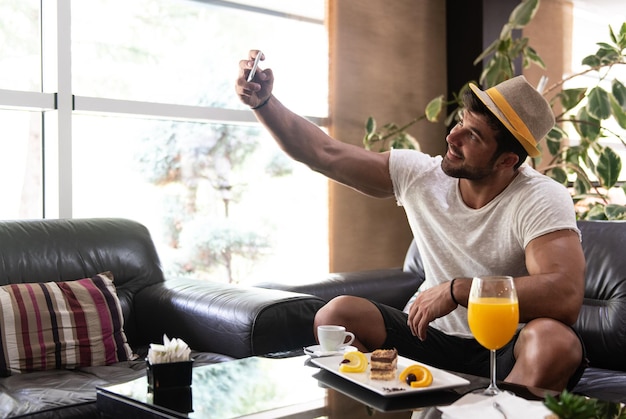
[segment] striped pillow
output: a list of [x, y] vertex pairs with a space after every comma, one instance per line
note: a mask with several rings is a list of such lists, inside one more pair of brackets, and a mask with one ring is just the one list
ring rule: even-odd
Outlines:
[[123, 318], [120, 304], [113, 281], [113, 276], [109, 271], [90, 278], [64, 282], [31, 283], [11, 284], [0, 287], [0, 376], [7, 376], [16, 373], [66, 368], [73, 369], [78, 367], [107, 365], [120, 361], [131, 359], [133, 355], [123, 330]]

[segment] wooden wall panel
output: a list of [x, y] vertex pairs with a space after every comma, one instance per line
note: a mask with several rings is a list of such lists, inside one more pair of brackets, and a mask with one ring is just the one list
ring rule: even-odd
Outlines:
[[[534, 18], [523, 30], [524, 36], [528, 37], [530, 45], [535, 49], [546, 65], [546, 71], [533, 64], [522, 72], [532, 85], [536, 86], [542, 76], [548, 76], [547, 89], [561, 81], [563, 75], [571, 74], [572, 46], [573, 4], [571, 0], [542, 0], [539, 8]], [[553, 98], [561, 90], [560, 88], [548, 93], [548, 99]], [[560, 108], [555, 108], [556, 113], [560, 113]]]
[[[405, 123], [421, 113], [429, 100], [440, 94], [446, 94], [446, 61], [445, 2], [440, 0], [328, 0], [328, 21], [330, 40], [330, 134], [338, 140], [355, 144], [362, 144], [365, 120], [371, 115], [381, 124], [387, 122]], [[402, 208], [398, 207], [393, 199], [380, 200], [363, 196], [341, 185], [332, 182], [329, 189], [329, 211], [330, 270], [335, 272], [400, 266], [412, 237]], [[435, 155], [445, 152], [445, 128], [441, 125], [421, 122], [411, 132], [420, 142], [422, 151]]]

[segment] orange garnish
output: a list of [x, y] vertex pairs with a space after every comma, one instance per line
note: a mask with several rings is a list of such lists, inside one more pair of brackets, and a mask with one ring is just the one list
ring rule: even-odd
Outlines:
[[367, 369], [368, 361], [367, 357], [363, 353], [359, 351], [352, 351], [344, 354], [344, 360], [347, 360], [349, 362], [344, 362], [340, 364], [339, 371], [349, 373], [356, 373], [363, 372]]
[[[400, 381], [405, 382], [414, 388], [427, 387], [431, 385], [433, 380], [433, 376], [429, 369], [421, 365], [415, 364], [407, 367], [400, 373], [399, 378]], [[408, 381], [406, 380], [408, 376], [412, 376]]]

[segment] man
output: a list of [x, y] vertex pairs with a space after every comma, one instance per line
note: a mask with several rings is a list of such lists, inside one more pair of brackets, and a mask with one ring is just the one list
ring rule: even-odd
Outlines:
[[498, 351], [497, 370], [501, 379], [521, 384], [557, 390], [572, 386], [583, 372], [584, 348], [580, 339], [570, 326], [576, 321], [583, 300], [585, 264], [572, 201], [566, 189], [523, 163], [527, 156], [539, 156], [537, 144], [554, 125], [554, 117], [546, 100], [520, 75], [484, 92], [474, 85], [464, 99], [466, 106], [460, 120], [446, 138], [448, 148], [445, 156], [432, 157], [413, 150], [396, 150], [379, 153], [334, 140], [310, 122], [288, 110], [272, 93], [274, 79], [271, 69], [259, 70], [250, 83], [245, 80], [259, 51], [251, 51], [249, 59], [241, 61], [236, 90], [241, 100], [253, 109], [257, 118], [291, 157], [334, 180], [373, 197], [395, 199], [404, 207], [424, 264], [426, 277], [407, 313], [359, 297], [341, 296], [333, 299], [317, 313], [314, 324], [341, 324], [356, 335], [354, 345], [363, 351], [396, 347], [401, 355], [441, 368], [487, 376], [489, 369], [489, 353], [473, 339], [467, 324], [467, 302], [472, 277], [483, 275], [514, 275], [519, 302], [521, 329], [508, 346]]

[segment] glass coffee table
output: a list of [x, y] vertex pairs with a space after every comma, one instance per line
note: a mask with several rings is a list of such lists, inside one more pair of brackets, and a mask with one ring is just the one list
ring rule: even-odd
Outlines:
[[[97, 387], [97, 405], [103, 417], [174, 418], [371, 418], [372, 414], [386, 418], [439, 418], [441, 414], [436, 406], [451, 404], [467, 392], [488, 385], [488, 379], [460, 374], [470, 384], [417, 394], [397, 395], [386, 397], [321, 368], [313, 364], [308, 356], [294, 356], [285, 358], [263, 357], [253, 357], [193, 368], [192, 387], [153, 394], [148, 391], [147, 378], [142, 377], [126, 383]], [[544, 391], [517, 386], [502, 386], [525, 398], [534, 399], [543, 398]]]

